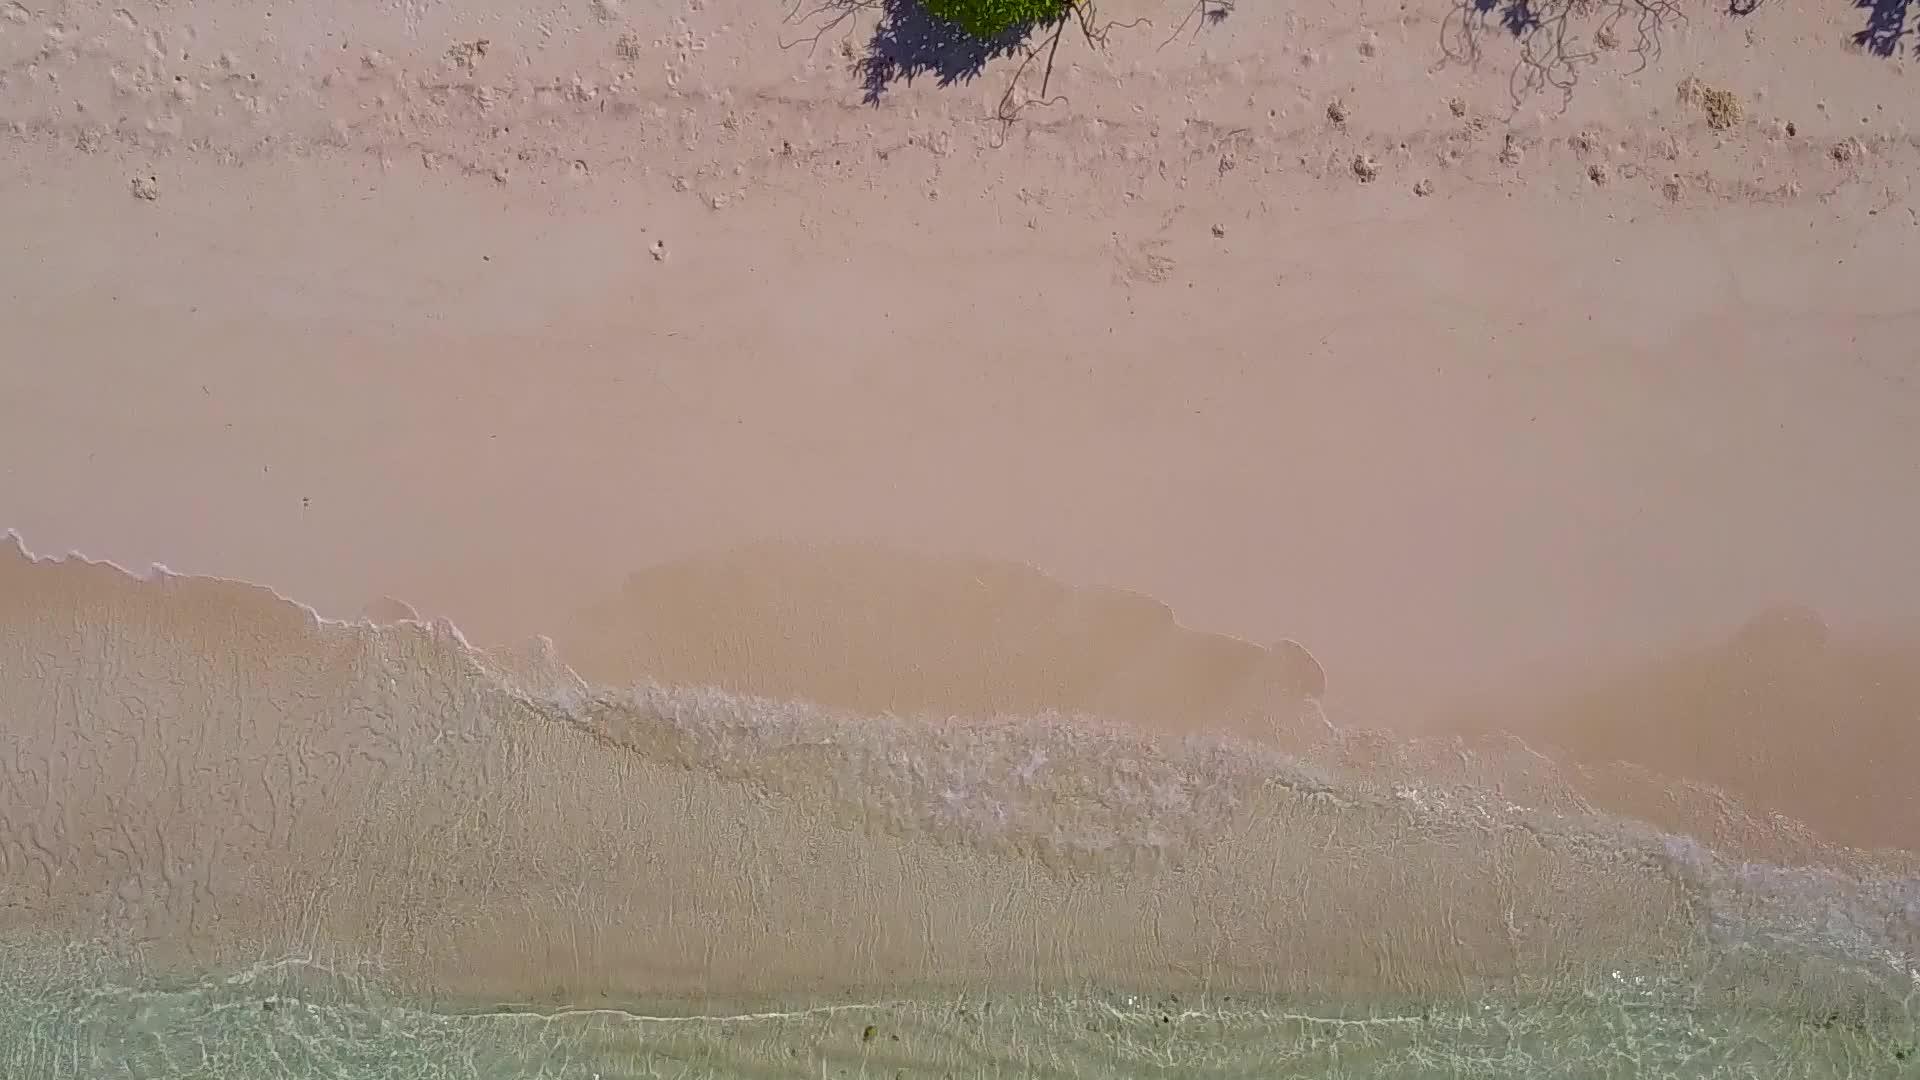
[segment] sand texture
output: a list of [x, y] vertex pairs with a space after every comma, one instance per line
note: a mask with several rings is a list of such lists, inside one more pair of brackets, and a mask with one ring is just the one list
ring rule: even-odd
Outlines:
[[838, 1076], [1900, 1076], [1920, 1055], [1920, 200], [1920, 109], [1907, 4], [1444, 0], [1329, 5], [1104, 0], [1051, 45], [973, 47], [900, 0], [795, 7], [741, 0], [0, 2], [0, 530], [0, 891], [0, 1077], [42, 1078]]

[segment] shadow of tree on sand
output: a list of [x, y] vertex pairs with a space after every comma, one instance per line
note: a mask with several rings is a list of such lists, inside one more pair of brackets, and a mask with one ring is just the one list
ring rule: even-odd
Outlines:
[[[813, 28], [810, 33], [787, 46], [816, 47], [832, 34], [842, 34], [842, 48], [862, 86], [864, 103], [877, 106], [895, 85], [929, 77], [942, 87], [969, 82], [983, 74], [989, 64], [1003, 58], [1018, 58], [1019, 64], [999, 109], [1003, 121], [1019, 110], [1013, 103], [1013, 85], [1030, 72], [1037, 81], [1040, 95], [1045, 95], [1063, 35], [1072, 27], [1094, 48], [1105, 47], [1109, 32], [1150, 25], [1150, 20], [1104, 21], [1097, 16], [1095, 0], [1062, 0], [1055, 15], [1016, 24], [991, 39], [982, 39], [928, 12], [921, 0], [791, 0], [785, 22]], [[1190, 0], [1190, 7], [1174, 31], [1219, 24], [1233, 10], [1234, 0]], [[850, 38], [872, 19], [872, 29], [864, 51], [856, 51]]]
[[[1662, 31], [1686, 19], [1681, 0], [1453, 0], [1453, 9], [1443, 23], [1443, 50], [1452, 60], [1476, 61], [1482, 31], [1500, 32], [1520, 42], [1524, 51], [1513, 77], [1516, 100], [1549, 88], [1570, 95], [1580, 69], [1599, 59], [1601, 50], [1621, 48], [1638, 57], [1643, 67], [1658, 56]], [[863, 51], [847, 50], [867, 104], [878, 105], [894, 85], [931, 77], [941, 88], [973, 81], [994, 61], [1006, 57], [1032, 58], [1075, 13], [1088, 14], [1068, 5], [1057, 20], [1020, 25], [986, 42], [928, 13], [919, 0], [794, 0], [785, 21], [814, 29], [794, 45], [816, 46], [838, 30], [852, 35], [871, 15], [873, 28]], [[1879, 57], [1898, 56], [1908, 38], [1917, 0], [1849, 0], [1867, 19], [1850, 40], [1863, 51]], [[1233, 7], [1232, 0], [1198, 0], [1182, 27], [1197, 15], [1203, 24], [1219, 23]], [[1726, 0], [1726, 14], [1737, 18], [1754, 14], [1769, 0]], [[1085, 24], [1090, 39], [1105, 35]]]
[[[1871, 54], [1882, 57], [1894, 57], [1901, 49], [1902, 39], [1907, 36], [1913, 0], [1854, 0], [1854, 7], [1867, 11], [1867, 25], [1853, 37], [1854, 43]], [[1920, 57], [1920, 43], [1915, 46], [1915, 55]]]
[[[1480, 59], [1480, 40], [1487, 34], [1505, 35], [1520, 44], [1520, 56], [1511, 77], [1514, 106], [1542, 91], [1555, 91], [1570, 99], [1582, 71], [1609, 50], [1619, 49], [1638, 59], [1642, 70], [1659, 57], [1663, 33], [1688, 19], [1684, 0], [1454, 0], [1441, 26], [1441, 50], [1451, 61], [1472, 63]], [[1852, 43], [1873, 56], [1892, 57], [1901, 53], [1917, 0], [1849, 0], [1853, 7], [1867, 13], [1866, 26], [1852, 36]], [[1739, 19], [1759, 11], [1769, 0], [1726, 0], [1726, 15]]]
[[[991, 62], [1008, 56], [1030, 57], [1035, 37], [1066, 22], [1065, 8], [1060, 19], [1048, 24], [1030, 23], [1013, 27], [991, 40], [980, 40], [957, 26], [930, 15], [918, 0], [801, 0], [789, 8], [786, 20], [789, 24], [812, 27], [808, 34], [788, 46], [816, 47], [832, 34], [844, 34], [842, 48], [862, 86], [864, 102], [876, 106], [894, 85], [931, 77], [941, 87], [969, 82], [981, 75]], [[856, 51], [849, 38], [872, 17], [872, 31], [864, 49]]]
[[930, 16], [917, 0], [876, 0], [880, 15], [864, 54], [855, 63], [866, 103], [877, 104], [894, 84], [931, 76], [942, 87], [970, 81], [980, 75], [991, 61], [1005, 56], [1024, 55], [1035, 32], [1052, 28], [1032, 23], [1012, 28], [991, 41], [979, 41], [960, 28]]

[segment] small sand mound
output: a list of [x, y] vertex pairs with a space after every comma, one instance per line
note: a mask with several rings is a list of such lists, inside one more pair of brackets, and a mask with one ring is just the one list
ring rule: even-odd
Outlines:
[[1696, 77], [1689, 77], [1679, 85], [1678, 95], [1682, 103], [1700, 108], [1706, 115], [1708, 126], [1714, 130], [1728, 130], [1739, 125], [1744, 120], [1744, 109], [1738, 97], [1731, 91], [1709, 86]]

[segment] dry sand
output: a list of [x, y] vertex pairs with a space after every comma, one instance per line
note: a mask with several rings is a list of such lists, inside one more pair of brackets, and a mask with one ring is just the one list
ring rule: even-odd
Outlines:
[[[7, 360], [0, 373], [5, 518], [37, 547], [259, 580], [341, 616], [385, 592], [493, 641], [546, 631], [640, 566], [763, 538], [849, 540], [1032, 563], [1069, 582], [1134, 588], [1172, 606], [1183, 624], [1258, 641], [1304, 641], [1331, 673], [1332, 692], [1379, 713], [1500, 678], [1518, 662], [1620, 654], [1715, 637], [1766, 605], [1800, 602], [1844, 623], [1920, 611], [1919, 393], [1913, 389], [1916, 102], [1894, 60], [1849, 48], [1863, 11], [1769, 3], [1745, 20], [1691, 7], [1644, 70], [1630, 47], [1601, 51], [1572, 94], [1511, 99], [1514, 47], [1489, 30], [1479, 66], [1444, 63], [1446, 3], [1327, 11], [1244, 5], [1219, 25], [1166, 44], [1176, 6], [1108, 4], [1110, 18], [1155, 20], [1096, 51], [1069, 40], [1052, 88], [1066, 98], [1005, 132], [990, 120], [1008, 65], [961, 85], [899, 84], [869, 107], [834, 35], [813, 50], [765, 3], [549, 5], [487, 1], [460, 5], [9, 4], [0, 24], [0, 224]], [[1731, 91], [1745, 111], [1726, 131], [1679, 94], [1689, 77]], [[1363, 153], [1381, 166], [1370, 184], [1349, 167]]]
[[[876, 712], [1096, 711], [1158, 730], [1246, 731], [1250, 702], [1323, 700], [1334, 722], [1409, 724], [1495, 717], [1598, 758], [1635, 756], [1773, 801], [1784, 780], [1726, 765], [1762, 678], [1739, 685], [1656, 671], [1603, 708], [1575, 695], [1663, 652], [1683, 669], [1760, 610], [1803, 604], [1877, 660], [1829, 660], [1768, 715], [1790, 745], [1911, 733], [1920, 689], [1892, 675], [1860, 710], [1835, 689], [1914, 654], [1884, 627], [1920, 612], [1920, 304], [1920, 147], [1908, 41], [1887, 58], [1849, 43], [1868, 15], [1848, 4], [1765, 4], [1745, 18], [1690, 4], [1650, 52], [1605, 1], [1575, 17], [1595, 46], [1570, 90], [1528, 90], [1515, 41], [1491, 24], [1468, 41], [1452, 4], [1252, 5], [1175, 34], [1179, 5], [1109, 1], [1107, 48], [1067, 38], [1048, 90], [1009, 126], [994, 119], [1014, 62], [946, 87], [931, 73], [864, 100], [869, 11], [818, 40], [765, 2], [248, 5], [23, 1], [0, 7], [0, 514], [34, 548], [264, 583], [331, 616], [446, 617], [482, 644], [553, 634], [564, 658], [607, 680], [640, 674]], [[1897, 843], [1884, 821], [1916, 822], [1914, 781], [1885, 754], [1832, 755], [1789, 808], [1852, 843]], [[199, 607], [209, 648], [229, 648], [244, 619]], [[737, 978], [767, 961], [730, 927]], [[982, 609], [965, 592], [984, 571], [1004, 578]], [[472, 934], [512, 921], [505, 908], [475, 913]], [[473, 978], [511, 981], [532, 955]], [[1654, 884], [1620, 903], [1666, 904]], [[798, 978], [799, 952], [769, 968]]]

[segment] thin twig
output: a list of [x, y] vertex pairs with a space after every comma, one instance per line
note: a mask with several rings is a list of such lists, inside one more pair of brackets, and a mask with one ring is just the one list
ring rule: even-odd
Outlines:
[[836, 12], [826, 23], [810, 34], [790, 42], [782, 41], [778, 45], [783, 50], [804, 44], [812, 51], [823, 37], [863, 13], [881, 8], [883, 0], [820, 0], [812, 7], [802, 10], [800, 0], [796, 0], [789, 5], [782, 22], [804, 24], [830, 11]]
[[1520, 45], [1520, 57], [1510, 75], [1509, 91], [1516, 114], [1528, 99], [1544, 91], [1559, 90], [1564, 108], [1570, 101], [1583, 69], [1601, 59], [1599, 49], [1626, 24], [1631, 24], [1636, 38], [1631, 50], [1640, 62], [1631, 74], [1643, 72], [1660, 54], [1663, 32], [1670, 26], [1687, 22], [1680, 0], [1502, 0], [1494, 5], [1482, 0], [1453, 0], [1453, 8], [1442, 22], [1441, 47], [1445, 60], [1474, 66], [1482, 56], [1482, 35], [1495, 23]]
[[1189, 25], [1193, 25], [1193, 33], [1196, 38], [1203, 26], [1219, 24], [1234, 10], [1234, 0], [1195, 0], [1194, 4], [1158, 48], [1163, 48], [1179, 37]]

